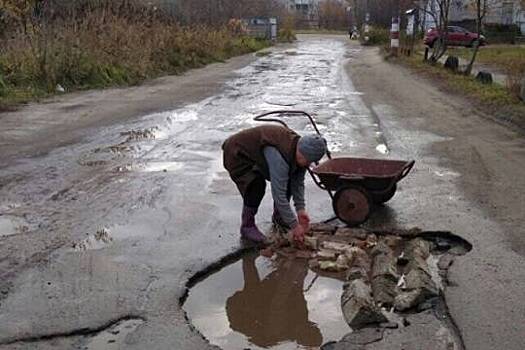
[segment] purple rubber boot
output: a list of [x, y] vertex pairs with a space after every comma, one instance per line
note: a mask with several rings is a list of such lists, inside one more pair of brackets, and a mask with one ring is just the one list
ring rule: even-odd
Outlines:
[[278, 210], [274, 204], [274, 208], [272, 218], [272, 223], [277, 226], [285, 230], [289, 230], [290, 228], [284, 221], [281, 216]]
[[256, 243], [266, 243], [267, 239], [265, 235], [257, 228], [255, 221], [255, 216], [258, 210], [259, 209], [255, 208], [244, 206], [242, 213], [242, 221], [240, 231], [242, 238], [249, 240]]

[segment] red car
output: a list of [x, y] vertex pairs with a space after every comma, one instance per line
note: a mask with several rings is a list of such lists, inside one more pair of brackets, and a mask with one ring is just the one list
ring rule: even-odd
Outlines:
[[[480, 46], [486, 45], [486, 38], [482, 35], [478, 38], [478, 33], [473, 33], [464, 28], [456, 26], [449, 26], [448, 29], [447, 41], [447, 45], [454, 46], [460, 46], [471, 47], [479, 40]], [[435, 28], [430, 28], [426, 33], [424, 39], [424, 44], [432, 48], [434, 44], [439, 37], [439, 31]]]

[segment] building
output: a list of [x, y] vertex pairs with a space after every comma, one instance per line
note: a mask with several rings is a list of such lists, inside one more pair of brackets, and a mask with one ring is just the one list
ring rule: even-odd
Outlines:
[[295, 15], [299, 26], [304, 27], [318, 27], [319, 23], [319, 6], [320, 0], [285, 0], [288, 10]]
[[[488, 0], [489, 8], [484, 20], [484, 24], [516, 25], [520, 28], [522, 33], [525, 34], [525, 9], [520, 0]], [[470, 0], [453, 0], [451, 4], [449, 16], [449, 22], [454, 24], [471, 23], [475, 23], [477, 16], [477, 10]], [[425, 29], [436, 27], [436, 23], [431, 15], [427, 13], [423, 16]], [[438, 8], [435, 0], [431, 0], [427, 2], [427, 10], [436, 13]]]

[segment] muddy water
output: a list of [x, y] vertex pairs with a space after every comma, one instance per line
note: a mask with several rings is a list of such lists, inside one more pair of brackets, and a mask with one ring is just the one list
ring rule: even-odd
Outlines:
[[308, 349], [317, 348], [329, 341], [339, 339], [350, 331], [341, 313], [340, 300], [342, 289], [342, 282], [331, 278], [318, 277], [307, 268], [306, 261], [281, 259], [271, 260], [254, 254], [250, 254], [210, 276], [191, 289], [184, 307], [193, 325], [213, 344], [225, 349]]

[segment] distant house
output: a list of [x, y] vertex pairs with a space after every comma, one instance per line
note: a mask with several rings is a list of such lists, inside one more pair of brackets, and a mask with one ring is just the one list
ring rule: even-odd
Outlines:
[[319, 24], [319, 12], [318, 14], [320, 0], [284, 0], [285, 4], [289, 11], [295, 15], [298, 21], [301, 26], [310, 27], [317, 27]]
[[[485, 24], [517, 25], [525, 35], [525, 9], [519, 0], [489, 0], [489, 9], [484, 21]], [[449, 16], [449, 21], [454, 24], [469, 23], [475, 22], [476, 18], [476, 9], [470, 0], [452, 0]], [[423, 16], [425, 29], [437, 26], [431, 15], [427, 13]], [[427, 11], [437, 12], [438, 7], [435, 0], [432, 0], [427, 2]]]

